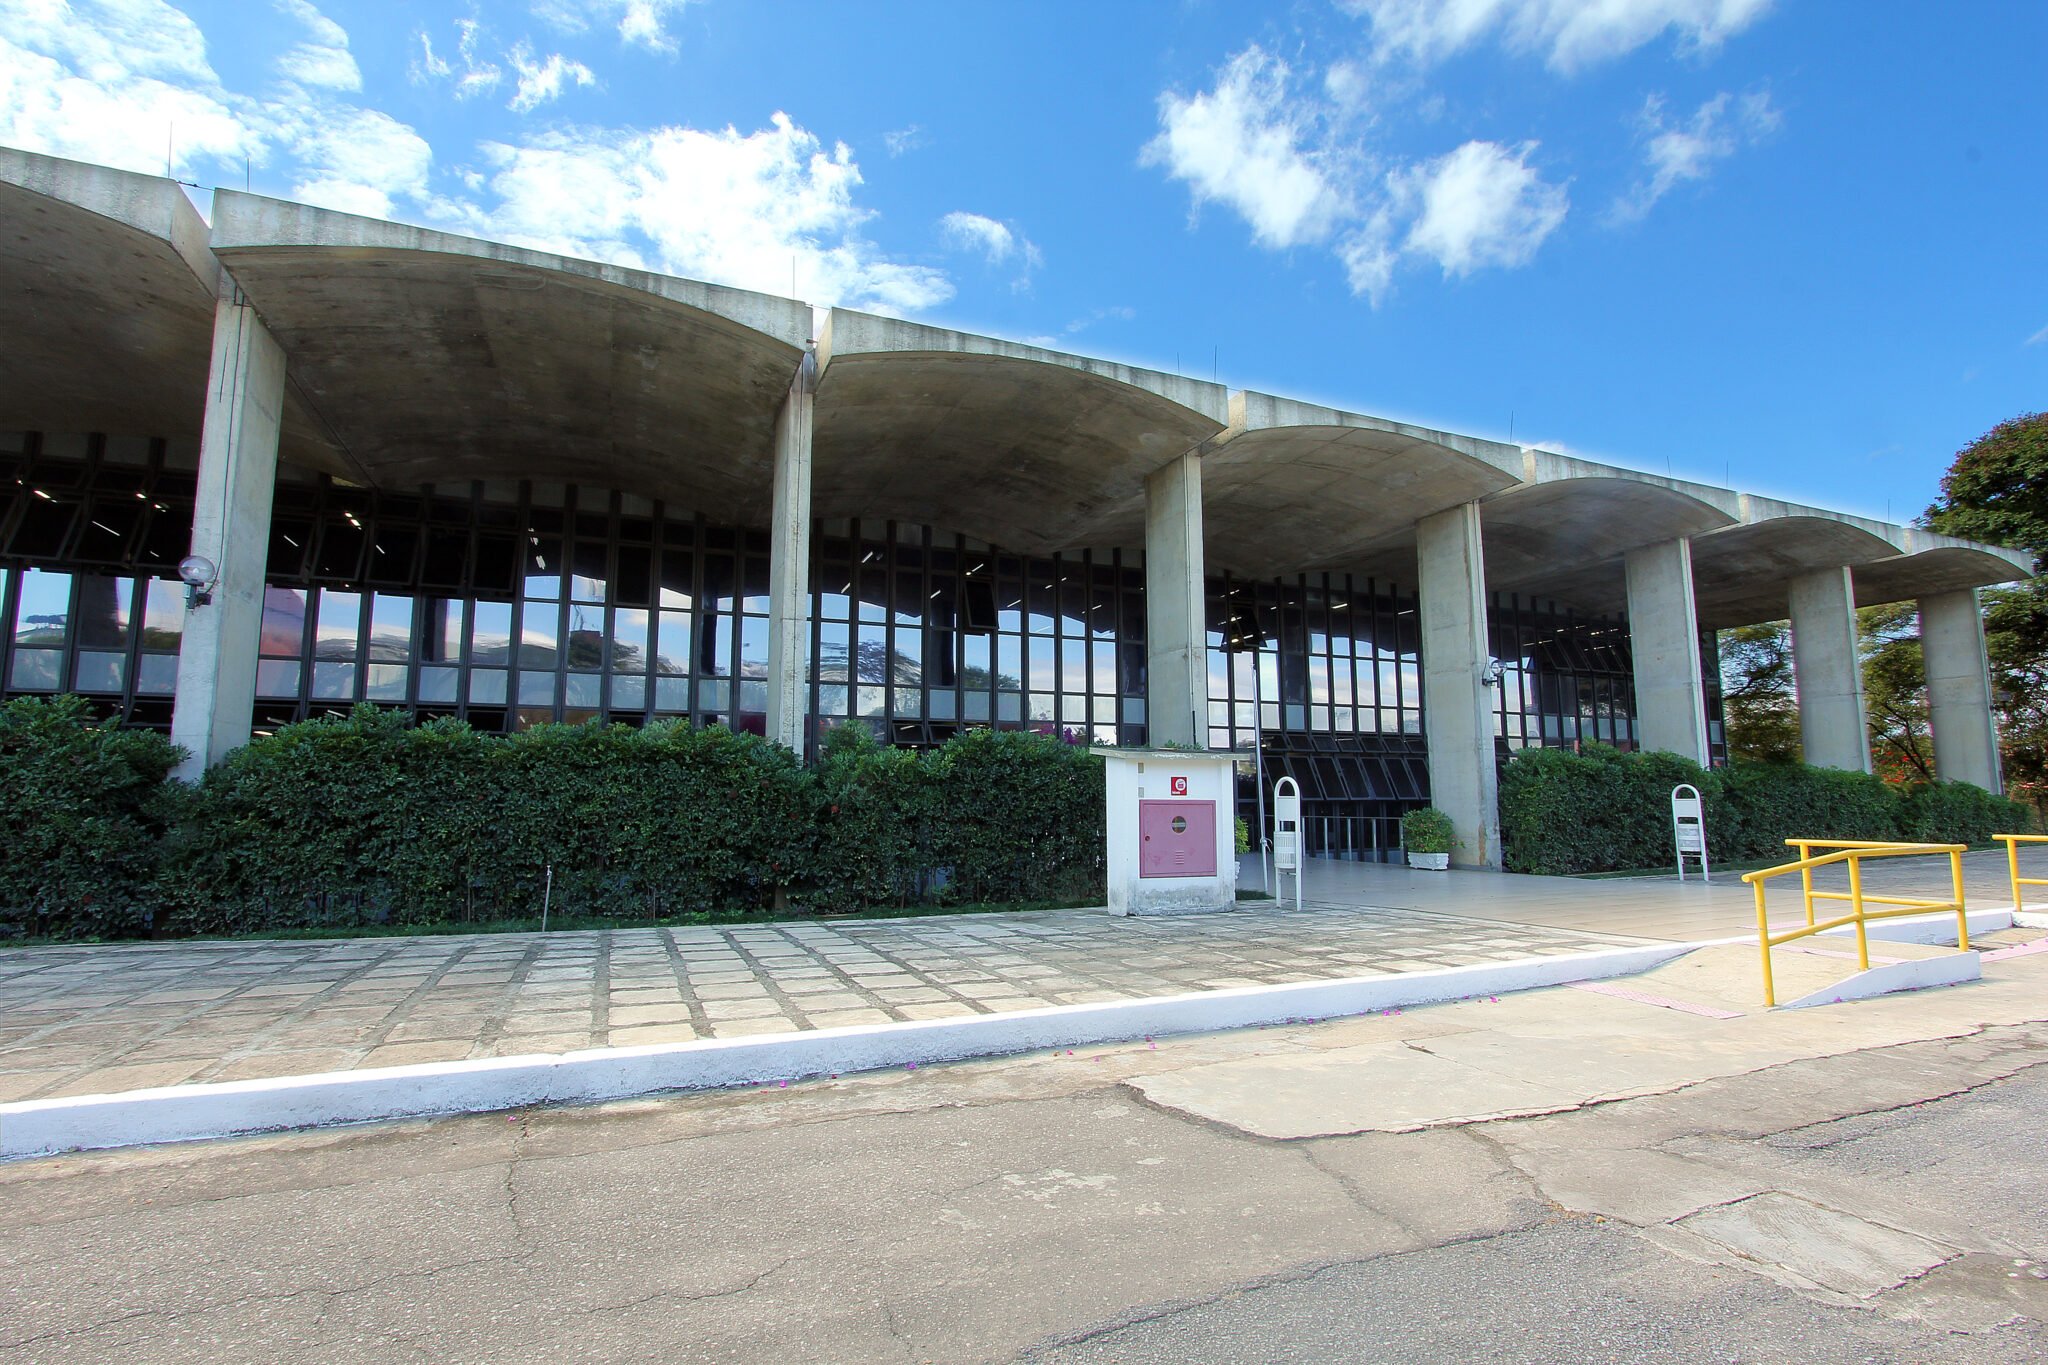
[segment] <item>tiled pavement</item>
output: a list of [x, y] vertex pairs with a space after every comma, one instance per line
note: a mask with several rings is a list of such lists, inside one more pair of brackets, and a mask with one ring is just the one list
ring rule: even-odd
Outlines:
[[1232, 987], [1337, 978], [1597, 950], [1642, 940], [1595, 930], [1481, 923], [1426, 911], [1312, 903], [1300, 911], [1269, 904], [1213, 916], [1121, 920], [1093, 911], [572, 933], [272, 942], [139, 944], [0, 951], [0, 1101], [404, 1064], [948, 1017]]

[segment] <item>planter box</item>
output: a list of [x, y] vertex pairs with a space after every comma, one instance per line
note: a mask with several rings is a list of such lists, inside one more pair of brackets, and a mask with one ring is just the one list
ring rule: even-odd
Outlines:
[[1446, 871], [1449, 865], [1449, 853], [1429, 853], [1407, 852], [1406, 857], [1408, 866], [1413, 869], [1423, 870]]

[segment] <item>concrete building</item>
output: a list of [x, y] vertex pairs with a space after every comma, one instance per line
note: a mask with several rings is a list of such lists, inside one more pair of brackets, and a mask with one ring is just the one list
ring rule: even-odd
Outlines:
[[[202, 767], [264, 728], [365, 700], [499, 731], [556, 719], [723, 721], [807, 749], [825, 726], [863, 722], [897, 743], [928, 745], [975, 724], [1065, 731], [1102, 743], [1260, 748], [1268, 777], [1294, 775], [1305, 794], [1312, 851], [1371, 857], [1394, 847], [1401, 812], [1432, 799], [1456, 820], [1463, 863], [1498, 863], [1495, 766], [1505, 751], [1595, 739], [1713, 759], [1722, 741], [1714, 630], [1790, 617], [1807, 756], [1835, 767], [1869, 767], [1852, 610], [1907, 598], [1921, 602], [1941, 774], [1995, 788], [1999, 778], [1975, 589], [2025, 574], [2023, 556], [1896, 525], [993, 339], [217, 190], [209, 224], [174, 182], [0, 148], [0, 625], [6, 694], [78, 691], [129, 722], [167, 728]], [[195, 606], [175, 569], [189, 552], [214, 567]]]

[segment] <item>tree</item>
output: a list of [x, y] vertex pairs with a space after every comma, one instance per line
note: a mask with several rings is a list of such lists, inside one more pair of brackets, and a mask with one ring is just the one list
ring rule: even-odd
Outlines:
[[1910, 601], [1859, 609], [1857, 616], [1866, 715], [1874, 770], [1889, 781], [1921, 782], [1934, 780], [1933, 748], [1917, 607]]
[[1794, 693], [1789, 627], [1784, 621], [1738, 627], [1720, 632], [1719, 647], [1727, 746], [1730, 759], [1793, 761], [1800, 757], [1800, 734]]
[[2023, 550], [2035, 555], [2035, 576], [2015, 587], [1984, 592], [1988, 652], [2008, 786], [2048, 811], [2048, 574], [2048, 453], [2048, 413], [2034, 412], [2006, 420], [1960, 451], [1942, 481], [1940, 498], [1922, 515], [1922, 524], [1937, 531]]

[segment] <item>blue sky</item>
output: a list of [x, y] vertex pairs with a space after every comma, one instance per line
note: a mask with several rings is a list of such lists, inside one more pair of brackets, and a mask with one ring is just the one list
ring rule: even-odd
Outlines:
[[735, 0], [537, 0], [530, 4], [0, 0], [0, 142], [161, 173], [167, 137], [181, 177], [293, 198], [775, 292], [864, 307], [1414, 421], [1904, 520], [1924, 507], [1954, 450], [1999, 420], [2048, 403], [2048, 95], [2038, 77], [2048, 6], [1789, 3], [1777, 0], [1299, 0], [1295, 3], [751, 4]]

